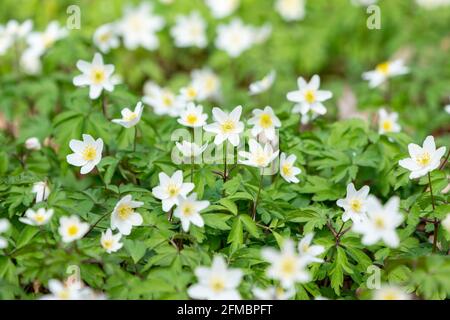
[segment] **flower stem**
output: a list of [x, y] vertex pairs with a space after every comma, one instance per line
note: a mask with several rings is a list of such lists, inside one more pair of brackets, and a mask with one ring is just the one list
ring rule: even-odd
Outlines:
[[224, 164], [223, 179], [224, 184], [227, 180], [227, 141], [225, 141], [224, 144]]
[[137, 151], [136, 150], [136, 142], [138, 134], [138, 128], [136, 124], [135, 129], [134, 135], [133, 148], [133, 152]]
[[193, 182], [194, 176], [194, 156], [191, 156], [191, 182]]
[[104, 115], [106, 119], [108, 119], [106, 109], [107, 104], [106, 97], [104, 93], [102, 93], [101, 98], [101, 103], [103, 115]]
[[98, 224], [98, 223], [106, 217], [109, 213], [109, 211], [108, 211], [104, 214], [93, 224], [85, 235], [84, 237], [90, 233]]
[[259, 200], [261, 189], [262, 189], [263, 179], [264, 176], [262, 171], [261, 169], [260, 175], [260, 179], [258, 191], [255, 199], [252, 212], [252, 217], [254, 221], [256, 218], [256, 211]]
[[[435, 218], [433, 223], [434, 225], [433, 246], [432, 249], [433, 254], [435, 252], [436, 252], [437, 245], [437, 241], [439, 226], [439, 221]], [[431, 199], [432, 204], [433, 212], [435, 211], [435, 202], [432, 187], [431, 177], [430, 172], [428, 172], [428, 176], [429, 184]]]

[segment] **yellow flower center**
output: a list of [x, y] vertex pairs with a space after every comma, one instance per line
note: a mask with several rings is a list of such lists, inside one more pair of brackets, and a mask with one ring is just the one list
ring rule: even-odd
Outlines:
[[47, 49], [51, 47], [54, 43], [54, 38], [47, 35], [46, 34], [43, 38], [44, 47]]
[[173, 103], [173, 101], [172, 97], [168, 95], [164, 95], [162, 99], [163, 105], [167, 107], [171, 107]]
[[284, 164], [282, 167], [282, 171], [285, 176], [291, 176], [292, 174], [292, 166], [288, 164]]
[[128, 205], [122, 204], [122, 206], [121, 204], [117, 210], [117, 213], [120, 219], [124, 220], [128, 219], [129, 216], [133, 213], [133, 209]]
[[64, 300], [68, 300], [70, 298], [70, 294], [68, 290], [66, 289], [63, 290], [57, 293], [57, 295], [59, 299]]
[[267, 157], [263, 154], [259, 154], [261, 155], [256, 156], [255, 161], [258, 166], [262, 167], [266, 166], [267, 162]]
[[281, 263], [281, 272], [286, 275], [290, 276], [291, 275], [295, 272], [296, 262], [294, 257], [288, 256], [290, 257], [285, 257]]
[[398, 300], [398, 296], [397, 293], [391, 290], [386, 291], [388, 292], [383, 293], [382, 298], [382, 300]]
[[381, 217], [376, 217], [374, 223], [375, 223], [375, 227], [378, 229], [384, 229], [385, 227], [385, 222], [383, 218]]
[[307, 90], [305, 93], [304, 97], [307, 102], [310, 103], [314, 103], [316, 99], [314, 91], [310, 90]]
[[103, 247], [107, 249], [111, 249], [113, 244], [113, 241], [111, 240], [103, 240]]
[[124, 118], [125, 121], [131, 121], [137, 118], [137, 114], [133, 112], [131, 113], [125, 117]]
[[101, 35], [100, 34], [99, 41], [102, 42], [107, 42], [111, 37], [111, 33], [109, 32], [107, 32], [105, 33]]
[[179, 192], [179, 187], [174, 184], [169, 184], [168, 188], [167, 189], [168, 192], [170, 197], [172, 197], [176, 196]]
[[198, 120], [198, 119], [197, 115], [193, 114], [188, 114], [186, 118], [186, 122], [191, 125], [194, 125]]
[[214, 77], [208, 77], [206, 81], [206, 85], [205, 85], [207, 90], [210, 91], [211, 91], [215, 88], [216, 84], [216, 81]]
[[393, 125], [392, 121], [388, 120], [385, 120], [384, 122], [383, 120], [382, 127], [385, 132], [391, 132], [393, 129]]
[[189, 217], [193, 215], [195, 211], [193, 206], [190, 204], [185, 204], [182, 211], [183, 211], [183, 215], [186, 217]]
[[352, 199], [350, 202], [350, 206], [352, 210], [353, 211], [359, 213], [361, 211], [362, 207], [362, 202], [358, 199]]
[[310, 248], [310, 246], [309, 245], [305, 243], [305, 244], [302, 245], [302, 248], [303, 252], [308, 252]]
[[36, 214], [35, 217], [35, 221], [39, 223], [40, 223], [44, 222], [45, 218], [42, 214]]
[[192, 99], [196, 98], [197, 94], [197, 90], [193, 87], [188, 87], [186, 91], [186, 94], [189, 99]]
[[87, 161], [91, 161], [95, 159], [96, 157], [96, 153], [97, 153], [94, 147], [90, 146], [88, 146], [83, 150], [82, 155], [83, 159]]
[[234, 130], [235, 126], [235, 124], [233, 121], [229, 120], [228, 120], [223, 123], [222, 123], [221, 127], [223, 132], [225, 133], [229, 133]]
[[429, 153], [428, 152], [424, 152], [424, 153], [416, 158], [416, 162], [421, 166], [425, 166], [429, 164], [431, 160], [431, 157]]
[[94, 69], [91, 73], [91, 79], [94, 84], [101, 84], [105, 79], [105, 74], [104, 70], [100, 69]]
[[381, 63], [376, 66], [376, 70], [384, 75], [388, 75], [390, 67], [390, 66], [389, 62], [384, 62], [382, 63]]
[[213, 291], [217, 293], [218, 293], [224, 290], [225, 286], [225, 283], [223, 279], [219, 277], [213, 277], [210, 282], [210, 286], [212, 290]]
[[270, 127], [274, 124], [273, 123], [271, 116], [268, 114], [262, 114], [260, 118], [260, 126], [265, 129]]
[[79, 227], [76, 225], [70, 225], [67, 230], [67, 232], [69, 236], [73, 236], [77, 235], [79, 231]]

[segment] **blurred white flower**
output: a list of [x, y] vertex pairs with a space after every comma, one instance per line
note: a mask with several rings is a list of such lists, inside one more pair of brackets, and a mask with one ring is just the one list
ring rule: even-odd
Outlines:
[[253, 40], [254, 44], [260, 44], [264, 42], [269, 38], [272, 33], [272, 25], [269, 23], [267, 23], [260, 27], [251, 27], [253, 30]]
[[240, 3], [240, 0], [205, 0], [206, 5], [208, 6], [213, 16], [218, 19], [226, 17], [232, 14], [238, 7]]
[[129, 235], [131, 232], [133, 226], [140, 226], [143, 222], [143, 218], [139, 213], [134, 211], [134, 209], [143, 206], [144, 203], [139, 201], [133, 201], [131, 195], [126, 195], [120, 200], [116, 204], [111, 215], [111, 229], [114, 230], [118, 229], [119, 232], [123, 235]]
[[162, 209], [167, 212], [175, 205], [179, 205], [179, 196], [186, 197], [188, 193], [194, 189], [194, 183], [183, 183], [183, 174], [181, 170], [178, 170], [170, 177], [163, 172], [159, 173], [159, 185], [153, 188], [152, 192], [154, 196], [162, 201]]
[[385, 82], [389, 78], [397, 76], [406, 74], [409, 72], [409, 68], [404, 65], [404, 61], [402, 59], [398, 59], [393, 61], [388, 61], [381, 63], [376, 66], [375, 70], [366, 72], [363, 73], [362, 78], [365, 80], [369, 81], [369, 87], [374, 88], [379, 86]]
[[123, 243], [120, 242], [122, 235], [120, 232], [114, 235], [113, 236], [112, 230], [108, 228], [105, 232], [102, 232], [101, 238], [100, 242], [102, 247], [106, 250], [106, 252], [110, 254], [119, 250], [123, 247]]
[[285, 153], [281, 153], [280, 160], [280, 173], [283, 179], [290, 183], [293, 182], [293, 183], [299, 183], [299, 179], [295, 176], [301, 173], [301, 169], [294, 166], [294, 164], [296, 160], [296, 156], [292, 154], [287, 157]]
[[420, 6], [426, 9], [435, 9], [440, 7], [449, 6], [450, 6], [450, 0], [416, 0], [416, 3]]
[[261, 250], [261, 254], [264, 259], [270, 263], [270, 267], [267, 269], [266, 273], [268, 277], [280, 281], [282, 287], [286, 289], [291, 288], [297, 283], [304, 283], [310, 281], [310, 275], [306, 269], [307, 261], [300, 258], [300, 257], [296, 252], [294, 242], [289, 239], [285, 239], [280, 252], [272, 248], [264, 248]]
[[196, 143], [192, 143], [187, 141], [182, 141], [182, 143], [176, 142], [176, 146], [177, 148], [182, 154], [184, 158], [184, 163], [191, 163], [192, 161], [192, 157], [195, 158], [201, 155], [204, 151], [208, 145], [207, 143], [202, 146], [197, 145]]
[[252, 131], [251, 129], [251, 134], [255, 137], [262, 133], [267, 139], [271, 141], [275, 140], [276, 136], [276, 128], [281, 127], [281, 123], [278, 117], [274, 114], [273, 110], [270, 106], [266, 106], [263, 110], [259, 109], [255, 109], [252, 111], [253, 117], [248, 120], [248, 124], [253, 125]]
[[12, 46], [14, 42], [13, 40], [14, 40], [6, 31], [5, 27], [1, 25], [0, 26], [0, 56], [6, 54], [7, 50]]
[[409, 178], [414, 179], [421, 177], [438, 168], [440, 164], [440, 160], [446, 151], [446, 147], [442, 147], [437, 150], [433, 136], [427, 136], [424, 142], [422, 148], [418, 145], [411, 143], [408, 145], [408, 149], [410, 158], [403, 159], [399, 161], [399, 165], [404, 168], [411, 171]]
[[194, 10], [191, 14], [183, 16], [177, 16], [176, 19], [175, 25], [171, 28], [170, 32], [175, 41], [175, 47], [197, 47], [202, 48], [206, 47], [207, 43], [206, 30], [206, 23], [198, 12]]
[[368, 186], [363, 186], [360, 190], [356, 190], [354, 185], [355, 184], [351, 183], [347, 185], [347, 191], [346, 198], [337, 200], [337, 205], [345, 210], [342, 216], [342, 221], [345, 222], [350, 219], [353, 221], [360, 221], [366, 218], [368, 197], [370, 189]]
[[301, 240], [298, 245], [298, 249], [300, 256], [300, 257], [304, 262], [308, 264], [311, 263], [319, 263], [323, 262], [323, 259], [316, 257], [322, 254], [325, 250], [324, 246], [318, 245], [311, 245], [314, 235], [314, 233], [307, 233]]
[[59, 221], [60, 225], [58, 231], [61, 237], [63, 242], [68, 243], [80, 239], [88, 232], [89, 228], [89, 224], [81, 221], [79, 217], [75, 215], [69, 217], [65, 216], [61, 217]]
[[25, 142], [25, 148], [29, 150], [40, 150], [41, 148], [41, 144], [38, 138], [36, 137], [29, 137]]
[[143, 109], [142, 102], [138, 102], [133, 112], [129, 108], [125, 108], [121, 110], [122, 119], [115, 119], [111, 120], [111, 121], [120, 125], [126, 128], [130, 128], [134, 126], [140, 121], [142, 114]]
[[180, 94], [179, 96], [182, 101], [187, 102], [192, 102], [198, 100], [200, 92], [199, 88], [198, 88], [193, 84], [192, 83], [187, 86], [180, 89]]
[[41, 32], [33, 32], [28, 35], [27, 40], [28, 45], [30, 50], [32, 50], [35, 54], [39, 56], [43, 54], [54, 45], [56, 41], [66, 37], [68, 35], [68, 31], [65, 27], [61, 27], [57, 21], [51, 21], [47, 26], [45, 31]]
[[333, 97], [332, 91], [319, 90], [320, 86], [320, 78], [318, 75], [314, 75], [308, 84], [303, 77], [299, 77], [297, 80], [299, 90], [289, 92], [287, 95], [287, 100], [297, 103], [294, 107], [292, 111], [294, 113], [302, 113], [300, 114], [305, 115], [310, 111], [317, 114], [322, 115], [326, 113], [327, 111], [326, 107], [321, 103]]
[[212, 70], [207, 68], [199, 69], [191, 71], [191, 85], [199, 90], [197, 100], [202, 101], [208, 99], [219, 99], [221, 95], [220, 89], [221, 85], [220, 79]]
[[159, 40], [155, 33], [162, 29], [165, 23], [163, 18], [154, 14], [152, 5], [147, 2], [142, 2], [138, 7], [126, 7], [124, 15], [117, 25], [118, 33], [123, 37], [124, 45], [127, 49], [134, 50], [141, 46], [148, 50], [156, 50], [159, 46]]
[[51, 279], [48, 283], [48, 287], [50, 294], [45, 295], [40, 299], [45, 300], [82, 300], [81, 291], [82, 286], [80, 282], [73, 282], [63, 283], [59, 280]]
[[76, 166], [81, 167], [80, 174], [86, 174], [93, 170], [96, 165], [101, 161], [103, 148], [103, 141], [100, 137], [96, 140], [91, 136], [87, 134], [82, 135], [83, 141], [79, 140], [73, 139], [69, 142], [69, 147], [74, 153], [67, 155], [66, 159], [69, 164]]
[[384, 284], [381, 288], [377, 289], [373, 294], [373, 300], [410, 300], [411, 298], [409, 294], [408, 294], [402, 289], [396, 286], [388, 285]]
[[295, 295], [296, 292], [294, 287], [288, 288], [287, 290], [281, 287], [269, 287], [265, 289], [258, 288], [254, 288], [252, 291], [256, 299], [263, 300], [287, 300], [291, 298]]
[[272, 71], [260, 80], [254, 82], [250, 84], [249, 89], [250, 95], [256, 95], [264, 92], [268, 90], [272, 86], [274, 82], [276, 77], [276, 73], [274, 69]]
[[174, 211], [173, 216], [179, 218], [181, 222], [183, 230], [187, 232], [191, 223], [199, 227], [204, 227], [204, 221], [199, 212], [205, 209], [210, 205], [209, 201], [197, 201], [197, 193], [193, 193], [187, 197], [179, 196], [178, 204]]
[[389, 113], [383, 108], [381, 108], [378, 112], [378, 130], [379, 134], [383, 134], [393, 132], [399, 132], [401, 131], [401, 127], [398, 123], [398, 113], [395, 112]]
[[276, 0], [275, 5], [276, 10], [281, 16], [284, 20], [289, 21], [295, 21], [302, 20], [305, 15], [305, 0]]
[[[0, 234], [4, 233], [8, 230], [10, 226], [10, 222], [7, 219], [3, 218], [4, 219], [0, 219]], [[8, 245], [8, 240], [0, 236], [0, 249], [3, 249], [7, 247]]]
[[450, 213], [448, 213], [444, 219], [443, 219], [441, 223], [444, 229], [449, 233], [450, 233]]
[[41, 57], [38, 53], [30, 48], [26, 48], [22, 53], [20, 57], [20, 61], [19, 62], [21, 70], [26, 74], [31, 75], [35, 75], [39, 74], [42, 70], [42, 66]]
[[239, 269], [231, 268], [229, 269], [223, 257], [217, 255], [213, 258], [212, 265], [210, 268], [202, 266], [196, 268], [194, 272], [199, 282], [188, 288], [188, 294], [191, 298], [196, 299], [221, 300], [238, 300], [241, 298], [237, 288], [239, 285], [243, 276], [243, 272]]
[[450, 114], [450, 105], [446, 105], [445, 107], [445, 111], [449, 114]]
[[108, 53], [112, 49], [118, 48], [120, 44], [119, 38], [117, 32], [117, 28], [115, 24], [110, 23], [99, 26], [94, 33], [93, 38], [94, 43], [99, 49], [103, 53]]
[[82, 60], [78, 60], [77, 64], [77, 68], [82, 72], [82, 75], [75, 76], [73, 80], [73, 84], [80, 87], [89, 86], [90, 90], [89, 95], [90, 99], [97, 99], [101, 94], [103, 90], [111, 92], [114, 90], [114, 84], [111, 79], [115, 68], [113, 64], [104, 65], [102, 55], [99, 53], [95, 53], [92, 63], [87, 62]]
[[23, 39], [26, 38], [31, 31], [33, 27], [33, 23], [30, 19], [26, 20], [21, 23], [16, 20], [9, 20], [5, 26], [5, 33], [15, 41], [19, 39]]
[[45, 181], [41, 181], [33, 184], [32, 190], [33, 191], [31, 192], [36, 194], [36, 203], [38, 203], [47, 200], [48, 197], [50, 193], [50, 190], [47, 182]]
[[44, 208], [39, 208], [39, 209], [35, 211], [32, 209], [28, 209], [25, 213], [25, 217], [20, 217], [19, 219], [22, 223], [27, 224], [33, 226], [41, 226], [47, 224], [50, 220], [53, 215], [54, 211], [53, 209], [49, 209], [47, 210]]
[[243, 22], [238, 18], [236, 18], [227, 24], [222, 24], [217, 27], [217, 37], [215, 41], [215, 44], [217, 48], [225, 51], [229, 56], [234, 58], [239, 56], [243, 52], [251, 48], [254, 43], [254, 31], [252, 27], [243, 24]]
[[403, 216], [399, 211], [399, 205], [400, 201], [398, 197], [393, 197], [383, 206], [377, 198], [371, 195], [367, 199], [367, 218], [362, 220], [354, 220], [353, 223], [352, 230], [356, 233], [362, 234], [362, 243], [365, 245], [372, 245], [381, 240], [389, 247], [398, 247], [399, 243], [399, 238], [396, 232], [396, 228], [403, 222]]
[[185, 104], [180, 98], [175, 96], [173, 92], [166, 88], [162, 88], [152, 82], [147, 82], [144, 87], [144, 96], [142, 99], [142, 101], [153, 108], [154, 112], [158, 115], [164, 115], [166, 114], [172, 117], [176, 117], [179, 115]]
[[228, 140], [233, 146], [238, 146], [240, 141], [240, 135], [244, 129], [244, 123], [240, 121], [242, 110], [242, 106], [238, 106], [229, 113], [223, 111], [219, 108], [215, 107], [212, 110], [213, 117], [215, 122], [211, 124], [204, 126], [204, 131], [213, 133], [216, 135], [214, 141], [215, 145], [219, 145]]
[[185, 110], [181, 111], [179, 119], [177, 120], [180, 124], [185, 126], [194, 128], [197, 127], [201, 127], [205, 125], [207, 120], [208, 116], [207, 114], [203, 113], [203, 106], [201, 105], [197, 105], [197, 106], [193, 103], [192, 102], [187, 104], [187, 108]]

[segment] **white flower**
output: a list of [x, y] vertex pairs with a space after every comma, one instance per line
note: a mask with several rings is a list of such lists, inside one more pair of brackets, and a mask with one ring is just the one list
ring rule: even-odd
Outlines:
[[58, 280], [53, 279], [48, 281], [48, 288], [51, 294], [45, 295], [40, 299], [45, 300], [82, 300], [81, 292], [82, 293], [81, 289], [82, 289], [81, 283], [77, 281], [68, 283], [63, 283]]
[[51, 48], [57, 41], [67, 36], [69, 31], [64, 27], [60, 27], [59, 23], [56, 21], [51, 21], [47, 26], [46, 30], [42, 32], [33, 32], [28, 35], [27, 40], [29, 47], [35, 54], [40, 55], [44, 54], [47, 50]]
[[134, 209], [143, 206], [144, 203], [139, 201], [133, 201], [131, 195], [126, 195], [119, 201], [118, 201], [113, 210], [111, 217], [111, 229], [114, 230], [118, 229], [119, 232], [123, 235], [129, 235], [131, 232], [133, 226], [140, 226], [143, 222], [143, 218], [139, 213], [134, 211]]
[[239, 6], [240, 0], [205, 0], [206, 5], [208, 6], [213, 16], [218, 19], [226, 17], [232, 14], [237, 8]]
[[430, 9], [428, 10], [439, 8], [439, 7], [450, 6], [450, 0], [416, 0], [416, 3], [420, 6], [426, 9]]
[[29, 150], [39, 150], [41, 149], [41, 145], [39, 139], [36, 137], [29, 137], [25, 142], [25, 148]]
[[280, 160], [280, 173], [283, 179], [290, 183], [292, 182], [295, 183], [299, 183], [299, 179], [295, 176], [301, 173], [301, 169], [298, 168], [294, 166], [294, 164], [296, 160], [296, 156], [292, 154], [293, 155], [286, 156], [286, 153], [281, 153]]
[[195, 85], [191, 83], [187, 86], [180, 89], [180, 98], [181, 100], [186, 102], [190, 102], [198, 100], [199, 95], [200, 91]]
[[164, 115], [166, 114], [172, 117], [177, 117], [181, 111], [184, 106], [184, 102], [179, 98], [175, 96], [173, 92], [166, 88], [162, 88], [155, 84], [151, 82], [147, 82], [144, 87], [144, 96], [142, 101], [153, 108], [155, 113], [158, 115]]
[[247, 159], [243, 160], [239, 160], [239, 162], [245, 165], [261, 168], [264, 168], [270, 165], [274, 159], [278, 156], [279, 150], [276, 150], [274, 153], [272, 146], [268, 143], [266, 143], [263, 148], [255, 139], [249, 139], [249, 152], [243, 151], [239, 151], [239, 156]]
[[395, 76], [407, 74], [410, 70], [404, 65], [404, 61], [400, 59], [392, 61], [388, 61], [381, 63], [376, 66], [375, 70], [366, 72], [363, 73], [362, 78], [365, 80], [369, 81], [369, 87], [373, 88], [377, 87], [386, 81], [387, 79]]
[[101, 161], [103, 146], [103, 141], [100, 137], [96, 140], [91, 136], [87, 134], [82, 135], [83, 141], [72, 139], [69, 143], [69, 147], [74, 153], [67, 155], [66, 159], [69, 164], [76, 166], [81, 167], [80, 174], [86, 174], [93, 170], [96, 165]]
[[81, 222], [78, 216], [73, 215], [69, 217], [65, 216], [61, 217], [59, 221], [60, 225], [58, 231], [61, 237], [63, 242], [68, 243], [80, 239], [88, 232], [89, 228], [89, 223]]
[[250, 133], [255, 137], [262, 133], [263, 133], [266, 138], [271, 141], [275, 140], [276, 136], [275, 128], [281, 127], [281, 123], [278, 117], [274, 113], [270, 106], [265, 106], [264, 110], [256, 109], [252, 110], [253, 116], [248, 122], [249, 124], [254, 125]]
[[126, 7], [123, 18], [118, 22], [117, 27], [118, 32], [122, 35], [125, 47], [130, 50], [134, 50], [141, 46], [148, 50], [156, 50], [159, 46], [159, 41], [156, 35], [156, 32], [162, 29], [164, 25], [164, 19], [153, 14], [153, 8], [151, 4], [143, 1], [138, 7]]
[[445, 111], [449, 114], [450, 114], [450, 105], [446, 105], [445, 107]]
[[306, 269], [305, 269], [307, 261], [300, 258], [300, 257], [296, 252], [294, 243], [291, 239], [286, 239], [283, 244], [280, 252], [272, 248], [263, 248], [261, 252], [263, 258], [271, 264], [266, 273], [268, 277], [280, 281], [283, 288], [290, 288], [294, 286], [296, 282], [303, 283], [310, 281], [310, 276]]
[[240, 139], [240, 133], [242, 133], [244, 129], [244, 124], [240, 120], [241, 115], [242, 111], [242, 106], [238, 106], [229, 113], [224, 112], [220, 108], [214, 107], [212, 110], [213, 117], [215, 122], [211, 124], [204, 126], [204, 130], [212, 133], [216, 134], [214, 141], [215, 145], [219, 145], [227, 140], [234, 146], [238, 146]]
[[27, 224], [33, 226], [41, 226], [47, 224], [50, 220], [54, 213], [53, 209], [46, 210], [45, 208], [39, 208], [36, 212], [32, 209], [28, 209], [25, 213], [25, 217], [18, 218], [22, 223]]
[[295, 288], [293, 287], [289, 288], [286, 290], [281, 287], [271, 287], [264, 289], [258, 288], [254, 288], [252, 291], [256, 299], [263, 300], [287, 300], [291, 298], [295, 295]]
[[134, 126], [140, 121], [142, 114], [143, 109], [142, 102], [138, 102], [133, 112], [129, 108], [125, 108], [121, 110], [122, 119], [115, 119], [111, 120], [111, 121], [120, 125], [126, 128], [130, 128]]
[[272, 86], [274, 82], [276, 77], [276, 73], [275, 70], [273, 70], [262, 79], [258, 81], [251, 83], [249, 87], [250, 95], [256, 95], [262, 93], [266, 91]]
[[267, 23], [260, 27], [251, 27], [253, 30], [253, 40], [254, 44], [259, 44], [263, 43], [269, 38], [272, 33], [272, 25], [268, 23]]
[[441, 158], [446, 152], [446, 147], [442, 147], [436, 150], [435, 142], [433, 136], [427, 136], [424, 142], [422, 148], [418, 145], [411, 143], [408, 145], [408, 149], [410, 157], [399, 161], [399, 165], [404, 168], [411, 171], [409, 178], [414, 179], [421, 177], [425, 175], [439, 167]]
[[206, 23], [198, 12], [194, 11], [189, 15], [176, 17], [176, 24], [171, 28], [170, 32], [175, 41], [175, 47], [197, 47], [202, 48], [206, 47], [207, 43], [206, 30]]
[[215, 41], [215, 44], [217, 48], [225, 51], [229, 56], [234, 58], [239, 56], [243, 52], [249, 49], [253, 45], [254, 41], [254, 32], [253, 28], [245, 25], [243, 23], [240, 19], [236, 18], [226, 25], [222, 24], [217, 27], [217, 37]]
[[367, 219], [359, 220], [354, 220], [352, 229], [355, 232], [363, 235], [362, 242], [365, 245], [371, 245], [376, 243], [381, 240], [389, 247], [397, 247], [399, 244], [399, 239], [395, 229], [403, 222], [403, 217], [399, 211], [399, 198], [393, 197], [383, 206], [377, 198], [371, 195], [367, 199]]
[[382, 287], [381, 288], [376, 290], [373, 295], [373, 300], [410, 300], [411, 298], [405, 291], [398, 287], [390, 285], [382, 285]]
[[117, 29], [115, 24], [108, 23], [100, 26], [95, 31], [93, 36], [93, 40], [94, 44], [98, 47], [100, 51], [104, 53], [108, 53], [112, 49], [117, 48], [120, 44], [120, 42], [117, 33]]
[[443, 219], [441, 223], [445, 230], [449, 233], [450, 233], [450, 213], [448, 213], [444, 219]]
[[219, 78], [211, 69], [206, 68], [202, 69], [194, 70], [191, 73], [191, 84], [193, 87], [198, 89], [198, 93], [197, 100], [202, 101], [208, 99], [219, 99], [221, 95], [220, 89], [221, 83]]
[[31, 31], [33, 27], [33, 23], [32, 21], [28, 19], [21, 23], [16, 20], [9, 20], [5, 26], [5, 30], [6, 34], [14, 40], [26, 38], [26, 37]]
[[196, 268], [194, 272], [198, 280], [198, 283], [188, 288], [188, 294], [191, 298], [196, 299], [221, 300], [238, 300], [241, 298], [237, 288], [239, 285], [243, 276], [243, 272], [239, 269], [232, 268], [228, 269], [224, 258], [220, 256], [215, 256], [212, 261], [212, 265], [210, 268], [202, 266]]
[[378, 125], [379, 129], [378, 130], [379, 134], [382, 134], [392, 132], [399, 132], [401, 131], [401, 127], [398, 123], [398, 113], [395, 112], [389, 113], [383, 108], [378, 111]]
[[[10, 225], [9, 221], [6, 219], [0, 219], [0, 234], [3, 233], [4, 233], [9, 229]], [[3, 249], [7, 247], [8, 245], [8, 241], [4, 238], [0, 236], [0, 249]]]
[[121, 249], [124, 243], [120, 243], [120, 242], [122, 235], [121, 233], [117, 233], [116, 235], [113, 235], [112, 230], [108, 228], [105, 232], [102, 233], [100, 243], [101, 241], [101, 246], [105, 249], [107, 253], [112, 253], [117, 251]]
[[97, 52], [94, 56], [92, 63], [87, 62], [79, 59], [77, 63], [77, 67], [83, 74], [75, 77], [74, 76], [73, 83], [76, 86], [89, 86], [90, 88], [89, 97], [92, 99], [97, 99], [101, 94], [103, 89], [110, 92], [114, 91], [114, 83], [112, 80], [112, 76], [115, 68], [113, 64], [104, 65], [102, 55]]
[[185, 126], [194, 128], [197, 127], [201, 127], [205, 125], [206, 125], [206, 121], [208, 117], [208, 115], [204, 113], [203, 112], [203, 106], [201, 105], [197, 105], [197, 106], [193, 103], [188, 103], [187, 108], [180, 113], [180, 118], [178, 119], [178, 123]]
[[30, 48], [26, 48], [22, 53], [20, 57], [19, 65], [22, 70], [25, 73], [29, 75], [36, 75], [40, 73], [42, 69], [42, 65], [41, 58], [40, 54]]
[[295, 21], [302, 20], [305, 15], [305, 0], [276, 0], [275, 7], [276, 11], [280, 14], [283, 19], [287, 21]]
[[191, 223], [199, 227], [204, 227], [204, 221], [199, 212], [205, 209], [210, 205], [209, 201], [197, 201], [197, 193], [193, 193], [185, 198], [180, 195], [178, 201], [179, 203], [175, 210], [173, 215], [181, 220], [182, 227], [185, 232], [187, 232]]
[[299, 89], [295, 91], [289, 92], [287, 95], [287, 100], [298, 103], [294, 107], [292, 111], [294, 113], [300, 113], [305, 116], [309, 111], [322, 115], [328, 111], [322, 103], [323, 102], [329, 99], [333, 96], [331, 91], [319, 90], [320, 86], [320, 78], [318, 75], [314, 75], [308, 84], [303, 77], [299, 77], [297, 81]]
[[159, 185], [152, 190], [153, 195], [158, 199], [162, 200], [162, 207], [165, 212], [167, 212], [175, 205], [179, 205], [179, 196], [186, 197], [188, 193], [194, 189], [194, 183], [183, 183], [183, 174], [181, 170], [178, 170], [170, 177], [163, 172], [159, 173]]
[[1, 24], [0, 27], [0, 56], [4, 55], [13, 44], [14, 43], [13, 39], [14, 40], [6, 31], [5, 26], [4, 28]]
[[183, 157], [185, 158], [183, 162], [186, 163], [190, 163], [192, 162], [192, 158], [195, 158], [201, 155], [207, 147], [208, 145], [207, 143], [202, 146], [197, 145], [196, 143], [192, 143], [187, 141], [182, 141], [182, 143], [176, 142], [176, 146], [178, 150], [182, 153]]
[[47, 182], [45, 181], [41, 181], [33, 184], [32, 190], [33, 191], [31, 192], [36, 194], [36, 203], [38, 203], [47, 200], [48, 197], [50, 193], [50, 190]]
[[337, 205], [342, 208], [343, 208], [345, 212], [342, 216], [342, 221], [345, 222], [350, 219], [353, 221], [360, 221], [366, 218], [368, 197], [370, 189], [368, 186], [364, 186], [359, 190], [357, 191], [353, 183], [347, 184], [347, 191], [346, 198], [337, 200]]
[[317, 257], [325, 251], [324, 247], [320, 245], [311, 245], [312, 240], [315, 234], [311, 233], [307, 233], [299, 243], [298, 246], [300, 257], [305, 263], [309, 263], [318, 262], [318, 263], [323, 262], [323, 259]]

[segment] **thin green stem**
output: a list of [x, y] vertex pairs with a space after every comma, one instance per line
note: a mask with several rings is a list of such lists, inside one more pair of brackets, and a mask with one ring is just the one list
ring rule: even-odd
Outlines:
[[137, 123], [134, 128], [135, 130], [134, 135], [133, 148], [133, 152], [137, 151], [136, 150], [136, 143], [138, 134], [138, 130]]
[[260, 196], [261, 188], [262, 190], [263, 179], [264, 175], [262, 169], [260, 173], [260, 178], [258, 191], [255, 199], [254, 202], [252, 213], [252, 217], [254, 221], [256, 218], [256, 211]]
[[[434, 225], [433, 243], [432, 252], [435, 253], [437, 248], [437, 240], [439, 228], [439, 221], [435, 218], [433, 223]], [[431, 199], [432, 204], [433, 212], [435, 211], [435, 202], [433, 192], [430, 172], [428, 172], [428, 176], [429, 184]]]
[[224, 165], [223, 178], [224, 184], [227, 180], [227, 141], [225, 141], [224, 144]]

